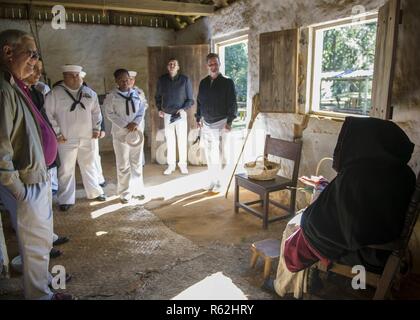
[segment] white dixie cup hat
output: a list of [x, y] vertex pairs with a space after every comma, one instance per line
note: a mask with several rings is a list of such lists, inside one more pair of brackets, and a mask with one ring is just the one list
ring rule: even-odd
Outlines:
[[128, 132], [125, 138], [126, 143], [131, 146], [134, 147], [141, 145], [141, 144], [143, 141], [143, 135], [141, 131], [137, 130], [133, 131]]
[[67, 72], [71, 72], [80, 73], [82, 71], [82, 67], [77, 65], [63, 65], [61, 68], [63, 73]]

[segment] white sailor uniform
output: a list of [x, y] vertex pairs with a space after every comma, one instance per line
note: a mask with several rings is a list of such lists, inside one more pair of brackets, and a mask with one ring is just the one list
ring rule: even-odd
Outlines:
[[139, 196], [143, 195], [144, 188], [142, 175], [143, 171], [141, 160], [141, 154], [143, 143], [137, 146], [131, 146], [124, 141], [128, 131], [126, 127], [129, 123], [133, 122], [137, 124], [140, 131], [146, 103], [146, 99], [138, 94], [138, 90], [132, 89], [126, 92], [122, 92], [117, 89], [113, 89], [106, 97], [103, 104], [105, 113], [112, 124], [111, 133], [113, 137], [113, 145], [116, 158], [118, 185], [117, 191], [121, 199], [130, 200], [132, 196]]
[[78, 162], [81, 172], [83, 183], [86, 193], [88, 199], [93, 199], [103, 194], [103, 190], [99, 185], [94, 164], [94, 140], [92, 136], [93, 131], [99, 131], [102, 118], [97, 95], [93, 90], [86, 86], [82, 86], [77, 90], [72, 90], [63, 84], [60, 84], [53, 88], [46, 98], [45, 105], [46, 113], [58, 137], [62, 134], [67, 141], [59, 144], [58, 150], [61, 163], [58, 172], [59, 187], [58, 196], [58, 201], [60, 205], [65, 204], [75, 204], [75, 191], [76, 187], [75, 178], [75, 171], [76, 161]]

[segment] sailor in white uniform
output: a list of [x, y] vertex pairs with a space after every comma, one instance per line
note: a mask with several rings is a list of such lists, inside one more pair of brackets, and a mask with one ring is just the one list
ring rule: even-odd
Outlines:
[[[96, 172], [97, 170], [97, 176], [98, 182], [101, 187], [105, 187], [106, 183], [105, 179], [103, 175], [103, 171], [101, 163], [101, 157], [99, 151], [99, 139], [105, 138], [105, 133], [104, 118], [101, 111], [102, 118], [101, 125], [100, 134], [98, 138], [98, 139], [94, 139], [94, 143], [95, 163], [94, 161]], [[84, 81], [84, 79], [87, 75], [85, 71], [82, 70], [79, 74], [81, 80], [84, 85], [88, 86]]]
[[129, 72], [125, 69], [119, 69], [114, 72], [115, 81], [119, 87], [111, 91], [106, 97], [103, 104], [105, 113], [112, 124], [111, 133], [113, 137], [113, 145], [116, 158], [118, 185], [117, 191], [120, 197], [121, 203], [127, 203], [131, 198], [144, 199], [144, 190], [141, 159], [142, 143], [136, 146], [130, 145], [126, 142], [127, 133], [131, 132], [140, 131], [140, 126], [143, 119], [144, 111], [146, 100], [138, 94], [137, 90], [130, 88], [129, 81]]
[[[129, 87], [135, 90], [136, 90], [139, 95], [141, 100], [145, 101], [144, 107], [144, 111], [143, 118], [140, 124], [140, 129], [144, 136], [145, 127], [146, 111], [148, 108], [148, 104], [144, 91], [137, 86], [136, 85], [136, 80], [137, 72], [135, 71], [128, 71], [129, 73]], [[142, 146], [141, 157], [141, 162], [144, 167], [145, 164], [144, 145], [144, 141], [143, 139]]]
[[88, 199], [94, 199], [98, 201], [105, 201], [106, 199], [102, 189], [99, 185], [96, 172], [95, 165], [94, 140], [99, 137], [102, 118], [97, 95], [93, 90], [86, 86], [83, 86], [79, 73], [82, 71], [82, 67], [73, 65], [66, 65], [62, 67], [64, 80], [53, 88], [46, 98], [45, 107], [47, 115], [56, 133], [59, 144], [58, 150], [61, 163], [58, 172], [59, 187], [58, 196], [58, 200], [61, 211], [67, 211], [75, 202], [75, 192], [76, 188], [75, 173], [76, 160], [80, 168], [84, 187]]

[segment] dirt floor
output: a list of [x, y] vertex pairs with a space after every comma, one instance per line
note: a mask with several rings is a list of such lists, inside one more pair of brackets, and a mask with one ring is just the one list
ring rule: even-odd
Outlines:
[[[192, 297], [198, 299], [242, 298], [251, 299], [280, 299], [277, 295], [261, 289], [263, 269], [261, 260], [254, 269], [249, 267], [251, 254], [250, 247], [253, 242], [268, 238], [280, 239], [287, 221], [272, 222], [267, 230], [262, 229], [262, 220], [241, 211], [236, 215], [233, 210], [233, 192], [229, 193], [227, 199], [221, 194], [210, 193], [202, 189], [206, 184], [205, 168], [190, 167], [190, 175], [183, 176], [178, 171], [170, 176], [163, 176], [164, 166], [146, 164], [144, 168], [146, 200], [122, 205], [116, 196], [116, 174], [113, 153], [105, 153], [101, 159], [108, 184], [105, 189], [109, 201], [103, 203], [93, 202], [85, 199], [82, 185], [78, 184], [77, 203], [70, 211], [63, 213], [54, 205], [54, 229], [57, 234], [70, 237], [71, 241], [59, 247], [63, 255], [51, 261], [50, 265], [63, 265], [73, 278], [67, 285], [66, 291], [75, 295], [80, 299], [169, 299], [192, 292]], [[13, 271], [11, 279], [0, 279], [0, 299], [22, 299], [21, 275]], [[16, 237], [12, 231], [8, 219], [3, 219], [10, 259], [18, 255]], [[324, 299], [344, 298], [342, 285], [337, 287], [324, 287]], [[252, 194], [243, 191], [240, 196], [248, 199], [254, 199]], [[350, 295], [350, 298], [363, 298], [366, 292], [361, 295]], [[214, 285], [214, 279], [218, 279], [219, 287]], [[199, 292], [191, 289], [201, 285]], [[271, 275], [275, 276], [276, 262]]]

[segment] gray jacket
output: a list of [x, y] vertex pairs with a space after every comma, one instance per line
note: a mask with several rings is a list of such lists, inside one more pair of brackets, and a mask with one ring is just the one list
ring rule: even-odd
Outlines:
[[43, 153], [40, 129], [30, 108], [28, 99], [15, 82], [11, 74], [5, 70], [0, 70], [0, 183], [11, 191], [14, 196], [19, 200], [24, 200], [26, 193], [25, 184], [34, 184], [47, 181], [47, 170]]

